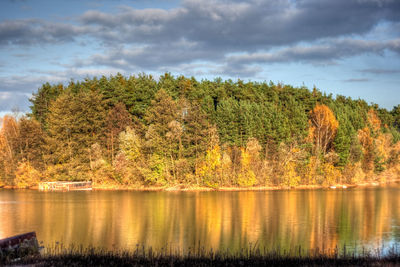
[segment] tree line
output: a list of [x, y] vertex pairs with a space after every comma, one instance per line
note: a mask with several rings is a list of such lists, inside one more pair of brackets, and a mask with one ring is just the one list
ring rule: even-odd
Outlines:
[[398, 177], [400, 148], [400, 104], [390, 111], [360, 99], [354, 100], [348, 97], [327, 95], [316, 89], [299, 88], [278, 83], [233, 81], [219, 79], [198, 81], [194, 78], [175, 77], [167, 72], [157, 80], [150, 75], [142, 74], [128, 77], [118, 74], [114, 76], [72, 81], [66, 85], [45, 83], [35, 92], [30, 100], [32, 104], [30, 113], [22, 117], [7, 115], [2, 118], [0, 136], [0, 184], [21, 187], [31, 186], [40, 181], [69, 180], [91, 180], [99, 185], [138, 187], [156, 185], [175, 185], [216, 187], [225, 186], [275, 186], [328, 185], [340, 183], [358, 183], [366, 181], [383, 181]]

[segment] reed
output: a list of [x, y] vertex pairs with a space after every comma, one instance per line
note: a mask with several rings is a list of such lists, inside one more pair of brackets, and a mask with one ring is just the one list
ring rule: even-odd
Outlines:
[[87, 247], [72, 245], [66, 246], [63, 244], [58, 243], [52, 246], [47, 247], [42, 255], [21, 255], [21, 257], [11, 258], [4, 254], [0, 254], [0, 265], [22, 265], [53, 266], [146, 266], [150, 265], [163, 266], [167, 265], [172, 266], [230, 266], [283, 265], [295, 265], [299, 266], [320, 265], [328, 266], [345, 265], [361, 266], [370, 265], [400, 265], [400, 251], [396, 245], [386, 248], [382, 248], [371, 250], [361, 248], [360, 250], [349, 252], [345, 245], [341, 249], [326, 250], [316, 248], [312, 250], [306, 251], [300, 246], [292, 250], [269, 250], [253, 245], [239, 251], [232, 252], [227, 249], [216, 251], [199, 246], [195, 248], [189, 248], [186, 250], [175, 249], [169, 246], [159, 250], [137, 245], [135, 249], [131, 250], [108, 250], [92, 247]]

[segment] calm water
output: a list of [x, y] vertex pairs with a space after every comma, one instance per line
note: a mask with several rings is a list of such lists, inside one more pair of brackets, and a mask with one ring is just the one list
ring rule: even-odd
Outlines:
[[6, 237], [29, 231], [36, 231], [39, 239], [46, 245], [53, 245], [57, 242], [89, 245], [111, 249], [116, 248], [135, 249], [138, 244], [155, 249], [160, 249], [167, 246], [184, 249], [200, 245], [206, 248], [235, 250], [254, 244], [260, 247], [288, 249], [301, 245], [305, 249], [322, 248], [326, 249], [345, 244], [350, 247], [361, 246], [372, 248], [380, 247], [383, 243], [387, 245], [400, 245], [400, 186], [393, 187], [343, 190], [310, 190], [255, 192], [186, 192], [182, 193], [160, 192], [112, 192], [104, 191], [82, 192], [42, 192], [27, 190], [0, 190], [0, 238]]

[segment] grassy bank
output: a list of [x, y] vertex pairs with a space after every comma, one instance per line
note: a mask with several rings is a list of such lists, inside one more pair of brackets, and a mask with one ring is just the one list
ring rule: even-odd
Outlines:
[[352, 253], [349, 254], [345, 249], [329, 251], [321, 251], [317, 249], [305, 253], [301, 248], [288, 252], [276, 252], [272, 251], [268, 252], [258, 249], [249, 249], [234, 253], [227, 251], [209, 251], [202, 249], [190, 250], [183, 255], [178, 255], [172, 250], [164, 250], [156, 252], [151, 249], [138, 248], [134, 251], [107, 251], [93, 248], [71, 247], [67, 249], [59, 247], [48, 250], [44, 255], [39, 255], [31, 256], [16, 260], [12, 260], [6, 256], [0, 256], [0, 264], [11, 265], [57, 266], [168, 266], [254, 266], [261, 265], [265, 266], [276, 265], [287, 265], [308, 266], [312, 265], [335, 266], [340, 265], [363, 266], [379, 266], [384, 265], [395, 266], [400, 265], [400, 254], [397, 249], [393, 249], [384, 255], [379, 250], [372, 252], [364, 251], [358, 254]]

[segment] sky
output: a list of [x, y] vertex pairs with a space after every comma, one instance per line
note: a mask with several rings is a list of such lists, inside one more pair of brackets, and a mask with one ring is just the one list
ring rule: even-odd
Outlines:
[[168, 71], [172, 74], [212, 80], [218, 77], [225, 79], [282, 83], [297, 86], [316, 87], [327, 94], [351, 96], [354, 100], [360, 98], [390, 110], [400, 102], [400, 0], [253, 0], [247, 1], [225, 0], [159, 0], [99, 0], [95, 1], [69, 0], [0, 0], [0, 114], [17, 109], [24, 112], [29, 112], [29, 99], [44, 82], [66, 84], [72, 80], [114, 75], [118, 73], [128, 76], [141, 73], [152, 74], [155, 78]]

